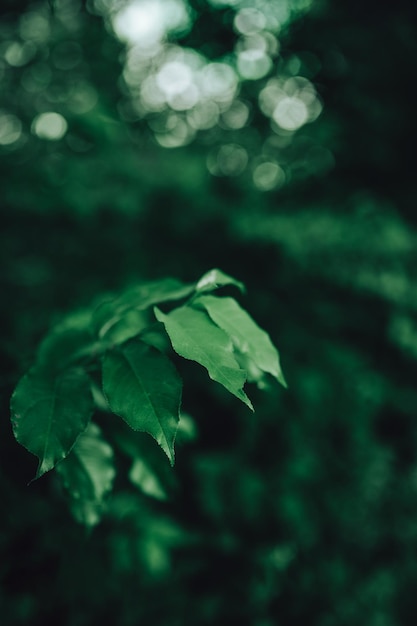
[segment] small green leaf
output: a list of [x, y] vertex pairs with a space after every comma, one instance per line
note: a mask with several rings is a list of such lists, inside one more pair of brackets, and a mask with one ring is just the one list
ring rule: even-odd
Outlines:
[[107, 354], [103, 361], [103, 388], [111, 410], [122, 417], [132, 429], [147, 432], [157, 441], [167, 455], [171, 463], [174, 464], [174, 442], [178, 424], [182, 389], [182, 382], [174, 366], [170, 360], [156, 349], [140, 341], [131, 341], [119, 349]]
[[218, 269], [212, 269], [201, 277], [197, 283], [196, 288], [196, 293], [202, 293], [207, 291], [211, 291], [220, 287], [228, 285], [234, 285], [243, 293], [245, 292], [245, 288], [244, 284]]
[[185, 298], [193, 293], [194, 289], [194, 285], [187, 285], [175, 279], [169, 278], [164, 279], [141, 284], [127, 290], [118, 297], [103, 303], [96, 309], [93, 315], [93, 326], [96, 330], [100, 338], [104, 337], [109, 331], [127, 312], [132, 310], [143, 311], [149, 307], [159, 303], [178, 300]]
[[93, 405], [89, 378], [85, 372], [79, 369], [71, 369], [55, 375], [45, 368], [38, 367], [33, 369], [20, 380], [12, 397], [11, 404], [12, 421], [14, 434], [18, 442], [39, 458], [39, 465], [36, 476], [38, 478], [51, 469], [61, 460], [67, 456], [80, 433], [84, 431], [90, 420], [93, 409]]
[[195, 302], [195, 306], [202, 306], [208, 313], [213, 322], [227, 333], [238, 350], [252, 360], [255, 366], [264, 372], [272, 375], [278, 382], [287, 387], [280, 365], [279, 355], [268, 334], [258, 326], [250, 316], [232, 297], [201, 296]]
[[167, 315], [155, 308], [156, 319], [163, 323], [175, 351], [184, 358], [195, 361], [206, 368], [211, 379], [220, 383], [231, 393], [242, 401], [253, 410], [252, 404], [243, 389], [247, 374], [239, 366], [233, 354], [233, 345], [227, 334], [213, 323], [207, 314], [201, 311], [186, 306], [175, 309]]
[[98, 523], [102, 515], [105, 496], [111, 491], [116, 472], [114, 465], [114, 457], [112, 448], [103, 438], [100, 428], [95, 423], [90, 423], [85, 432], [81, 434], [68, 457], [57, 466], [57, 470], [69, 494], [71, 510], [78, 521], [90, 527]]

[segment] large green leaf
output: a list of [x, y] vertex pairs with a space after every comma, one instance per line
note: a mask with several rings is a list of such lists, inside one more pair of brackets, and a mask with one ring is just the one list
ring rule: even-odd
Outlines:
[[68, 457], [57, 466], [57, 471], [69, 493], [71, 509], [77, 520], [88, 526], [93, 526], [98, 523], [102, 515], [105, 496], [111, 491], [116, 473], [114, 463], [114, 457], [112, 448], [103, 438], [99, 427], [95, 423], [90, 423], [85, 432], [81, 434]]
[[11, 404], [13, 431], [18, 442], [39, 458], [39, 464], [36, 479], [53, 468], [56, 463], [67, 456], [80, 433], [84, 431], [88, 424], [93, 410], [93, 405], [89, 378], [82, 369], [71, 369], [55, 375], [45, 368], [39, 367], [33, 369], [20, 380], [12, 397]]
[[163, 323], [174, 349], [180, 356], [197, 362], [206, 368], [211, 379], [220, 383], [230, 392], [242, 401], [253, 410], [252, 404], [243, 389], [247, 374], [239, 366], [233, 354], [233, 345], [226, 333], [215, 325], [206, 313], [187, 306], [176, 309], [166, 315], [155, 307], [155, 314], [158, 320]]
[[241, 308], [237, 301], [229, 297], [201, 296], [195, 302], [195, 306], [202, 306], [208, 313], [213, 322], [227, 333], [238, 350], [243, 354], [248, 356], [261, 371], [270, 374], [285, 387], [287, 386], [281, 369], [278, 352], [267, 333], [259, 327], [246, 311]]
[[174, 461], [174, 442], [178, 424], [182, 389], [182, 382], [172, 362], [164, 355], [156, 349], [136, 339], [126, 344], [122, 348], [107, 354], [103, 361], [103, 388], [108, 400], [111, 410], [122, 417], [132, 429], [149, 433], [159, 444], [167, 455], [172, 465]]
[[119, 322], [127, 312], [132, 310], [143, 311], [149, 307], [159, 303], [183, 299], [193, 293], [194, 289], [194, 285], [188, 285], [172, 278], [168, 278], [141, 284], [127, 290], [118, 297], [103, 303], [96, 309], [93, 315], [93, 326], [101, 338], [105, 336], [113, 326]]
[[239, 281], [227, 274], [218, 269], [212, 269], [203, 275], [199, 280], [196, 285], [196, 292], [201, 293], [213, 290], [223, 286], [230, 285], [236, 286], [239, 289], [244, 293], [245, 291], [245, 286]]

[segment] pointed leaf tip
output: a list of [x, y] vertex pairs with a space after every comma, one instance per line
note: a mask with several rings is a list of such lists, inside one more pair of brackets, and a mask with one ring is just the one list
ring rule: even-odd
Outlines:
[[12, 397], [11, 404], [12, 422], [14, 434], [18, 442], [39, 458], [39, 464], [35, 479], [38, 478], [51, 469], [69, 454], [78, 437], [87, 427], [93, 411], [93, 404], [89, 377], [83, 370], [77, 369], [68, 370], [56, 375], [41, 367], [35, 367], [20, 380]]
[[174, 462], [174, 445], [178, 424], [182, 390], [182, 382], [172, 362], [163, 354], [156, 349], [139, 340], [134, 340], [122, 346], [124, 348], [105, 355], [103, 362], [103, 388], [111, 409], [116, 414], [121, 416], [132, 429], [145, 432], [151, 435], [165, 452], [172, 466]]
[[203, 308], [217, 326], [227, 333], [237, 350], [251, 359], [256, 367], [263, 372], [272, 375], [278, 382], [287, 387], [281, 368], [278, 352], [267, 333], [259, 327], [249, 314], [231, 297], [218, 297], [210, 295], [205, 295], [200, 297], [195, 301], [194, 306]]
[[155, 315], [158, 321], [162, 322], [171, 341], [173, 348], [178, 355], [184, 358], [195, 361], [206, 368], [211, 379], [219, 383], [248, 406], [253, 411], [252, 403], [242, 388], [246, 380], [246, 372], [241, 369], [234, 356], [232, 343], [226, 333], [215, 325], [206, 313], [188, 306], [184, 306], [176, 309], [167, 315], [155, 307]]

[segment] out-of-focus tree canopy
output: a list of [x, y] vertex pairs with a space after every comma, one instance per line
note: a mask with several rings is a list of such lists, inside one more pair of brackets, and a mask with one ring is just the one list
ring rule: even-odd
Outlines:
[[[147, 623], [157, 626], [203, 624], [349, 626], [394, 626], [413, 623], [417, 541], [416, 224], [414, 205], [414, 135], [416, 100], [412, 82], [417, 55], [416, 23], [407, 5], [317, 0], [59, 0], [28, 2], [3, 1], [0, 10], [0, 132], [1, 384], [0, 493], [3, 511], [0, 536], [0, 622], [13, 626], [53, 621], [68, 626], [89, 626], [106, 620], [125, 626]], [[171, 276], [190, 281], [217, 265], [247, 284], [248, 294], [242, 301], [279, 347], [289, 391], [272, 387], [267, 395], [252, 389], [257, 411], [253, 416], [185, 366], [184, 421], [173, 471], [154, 453], [161, 481], [146, 490], [137, 450], [149, 455], [147, 438], [129, 442], [125, 431], [117, 433], [125, 454], [119, 461], [130, 481], [120, 478], [102, 522], [89, 534], [70, 517], [65, 496], [52, 474], [27, 487], [35, 462], [13, 439], [7, 404], [19, 376], [31, 365], [39, 339], [68, 311], [143, 279]], [[99, 420], [102, 430], [112, 434], [113, 425], [104, 411]]]

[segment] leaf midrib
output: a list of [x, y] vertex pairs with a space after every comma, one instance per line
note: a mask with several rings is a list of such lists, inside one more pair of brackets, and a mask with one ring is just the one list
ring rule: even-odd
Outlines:
[[[211, 367], [215, 367], [218, 366], [216, 362], [207, 352], [203, 351], [199, 345], [195, 341], [192, 336], [188, 335], [186, 329], [178, 323], [178, 321], [173, 318], [171, 319], [176, 325], [178, 329], [189, 341], [195, 349], [198, 354], [208, 355], [208, 361]], [[234, 384], [236, 385], [236, 381], [233, 385], [233, 381], [224, 373], [225, 369], [230, 369], [226, 367], [228, 366], [220, 365], [223, 376], [223, 379], [228, 383], [229, 387], [233, 388]], [[250, 401], [247, 397], [243, 389], [243, 383], [242, 386], [238, 391], [240, 392], [240, 396], [245, 399], [245, 403], [248, 402], [250, 407], [251, 405]], [[225, 335], [226, 339], [230, 339], [224, 331], [215, 325], [214, 327], [216, 330], [221, 332]], [[236, 371], [245, 372], [238, 365], [236, 361]], [[211, 379], [211, 373], [208, 367], [204, 366], [207, 370]], [[184, 356], [177, 350], [176, 350], [180, 356]], [[189, 357], [184, 357], [192, 360], [197, 360]], [[234, 358], [232, 352], [230, 352], [231, 357]], [[213, 379], [222, 384], [218, 379]]]
[[121, 352], [122, 355], [126, 361], [133, 374], [145, 396], [153, 412], [157, 419], [164, 437], [167, 446], [170, 449], [169, 443], [165, 429], [161, 422], [158, 411], [157, 411], [153, 402], [142, 381], [137, 373], [131, 360], [125, 352]]

